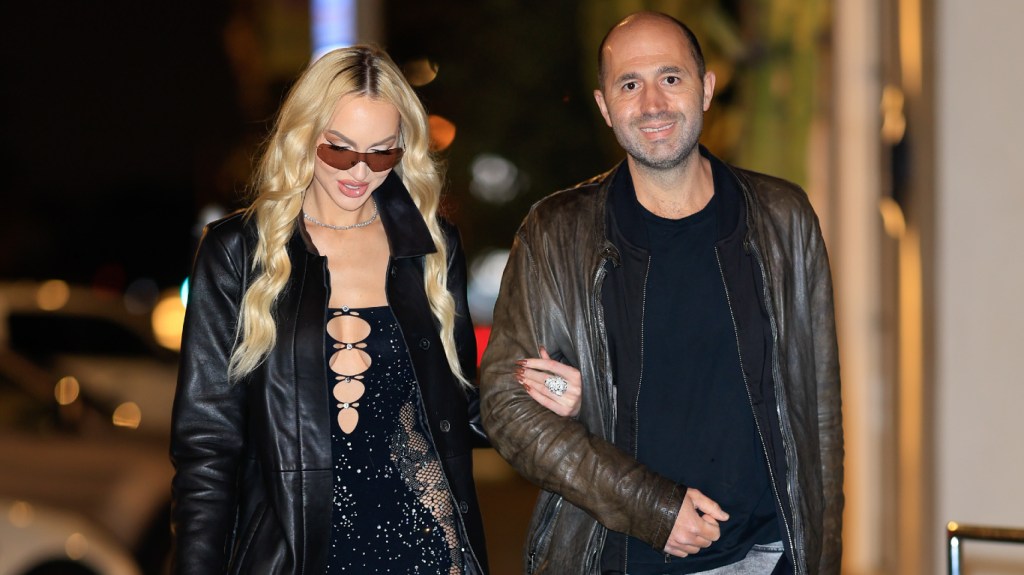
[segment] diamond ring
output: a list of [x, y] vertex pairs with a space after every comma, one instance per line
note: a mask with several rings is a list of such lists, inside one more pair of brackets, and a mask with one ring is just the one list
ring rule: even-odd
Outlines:
[[568, 390], [568, 381], [560, 376], [552, 376], [545, 379], [544, 385], [550, 392], [557, 396], [561, 396]]

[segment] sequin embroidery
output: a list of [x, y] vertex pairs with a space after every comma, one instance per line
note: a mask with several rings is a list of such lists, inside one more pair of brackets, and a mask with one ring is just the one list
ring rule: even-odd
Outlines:
[[416, 383], [408, 352], [389, 306], [358, 309], [342, 308], [329, 310], [327, 330], [328, 375], [332, 404], [332, 453], [334, 461], [333, 525], [328, 573], [365, 573], [462, 575], [463, 558], [462, 546], [446, 479], [421, 421]]

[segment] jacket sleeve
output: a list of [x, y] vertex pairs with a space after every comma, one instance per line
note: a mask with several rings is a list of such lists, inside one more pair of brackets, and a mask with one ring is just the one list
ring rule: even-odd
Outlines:
[[189, 575], [226, 573], [232, 543], [236, 511], [236, 483], [240, 459], [245, 443], [245, 383], [229, 383], [227, 372], [242, 293], [243, 262], [234, 261], [224, 243], [206, 233], [199, 246], [192, 274], [184, 327], [177, 389], [173, 409], [170, 453], [175, 472], [172, 484], [172, 530], [175, 540], [173, 572]]
[[464, 376], [475, 386], [467, 391], [470, 427], [473, 447], [484, 448], [491, 446], [482, 424], [480, 413], [479, 391], [476, 380], [477, 376], [477, 349], [474, 326], [469, 309], [467, 291], [467, 265], [458, 230], [453, 226], [445, 222], [445, 226], [448, 266], [447, 287], [453, 298], [455, 306], [454, 336], [460, 365]]
[[[523, 476], [545, 490], [555, 493], [591, 515], [607, 528], [639, 537], [657, 549], [663, 549], [687, 489], [657, 474], [587, 428], [588, 423], [599, 426], [600, 416], [583, 415], [578, 420], [559, 416], [534, 401], [515, 380], [516, 360], [537, 355], [541, 344], [555, 357], [580, 357], [572, 349], [587, 335], [579, 332], [588, 328], [573, 323], [564, 309], [573, 306], [590, 306], [569, 284], [593, 281], [585, 276], [569, 281], [569, 269], [556, 269], [549, 258], [532, 251], [528, 234], [521, 229], [512, 247], [495, 309], [493, 330], [482, 362], [481, 388], [484, 425], [497, 451]], [[578, 366], [583, 377], [584, 412], [588, 401], [596, 401], [604, 383], [595, 381], [596, 366]], [[567, 266], [574, 253], [572, 246], [542, 235], [536, 243], [558, 253]]]
[[819, 440], [821, 456], [824, 509], [821, 560], [817, 573], [824, 575], [836, 575], [840, 574], [842, 548], [841, 537], [843, 508], [844, 444], [842, 424], [841, 395], [832, 280], [827, 253], [816, 217], [813, 218], [807, 258], [808, 276], [811, 281], [810, 298], [814, 351], [815, 373], [817, 384]]

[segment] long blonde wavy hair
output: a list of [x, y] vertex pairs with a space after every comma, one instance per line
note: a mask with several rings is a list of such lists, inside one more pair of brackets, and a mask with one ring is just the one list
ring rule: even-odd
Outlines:
[[235, 345], [230, 359], [229, 374], [236, 381], [257, 368], [276, 343], [275, 302], [290, 278], [291, 265], [286, 246], [295, 229], [305, 193], [313, 178], [316, 144], [327, 126], [339, 99], [348, 95], [358, 95], [393, 104], [400, 114], [400, 137], [406, 152], [396, 170], [425, 221], [437, 251], [425, 257], [424, 284], [431, 311], [441, 327], [440, 334], [450, 370], [461, 383], [469, 385], [459, 363], [454, 336], [455, 303], [447, 287], [447, 249], [437, 216], [441, 191], [441, 169], [430, 154], [427, 115], [421, 102], [387, 53], [370, 46], [359, 45], [330, 51], [308, 66], [291, 89], [281, 109], [258, 166], [253, 185], [254, 198], [245, 215], [256, 220], [258, 243], [252, 264], [255, 278], [243, 296]]

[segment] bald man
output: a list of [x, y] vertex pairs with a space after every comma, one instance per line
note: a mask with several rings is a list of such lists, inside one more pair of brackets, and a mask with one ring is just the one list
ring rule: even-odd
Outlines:
[[[699, 144], [704, 114], [714, 98], [715, 74], [706, 70], [699, 42], [687, 26], [664, 13], [642, 12], [628, 16], [609, 31], [599, 49], [599, 88], [593, 93], [599, 109], [627, 156], [609, 172], [537, 202], [517, 232], [496, 306], [493, 331], [481, 366], [482, 415], [493, 445], [522, 475], [542, 487], [525, 548], [525, 572], [532, 574], [837, 574], [840, 570], [843, 456], [838, 360], [830, 268], [818, 221], [805, 193], [793, 183], [727, 165]], [[528, 397], [532, 392], [554, 401], [568, 392], [582, 393], [583, 403], [576, 417], [561, 416]], [[533, 360], [540, 348], [579, 374], [566, 378], [546, 360]]]

